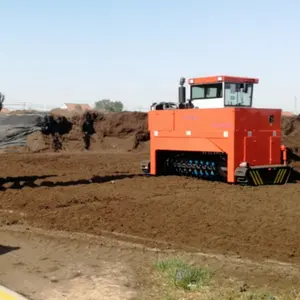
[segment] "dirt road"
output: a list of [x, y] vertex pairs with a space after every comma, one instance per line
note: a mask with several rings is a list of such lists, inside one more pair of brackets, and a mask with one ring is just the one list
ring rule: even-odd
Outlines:
[[[298, 286], [300, 266], [273, 262], [258, 263], [254, 261], [246, 260], [233, 257], [208, 253], [189, 253], [180, 251], [151, 249], [138, 244], [126, 243], [119, 240], [92, 235], [43, 230], [26, 226], [12, 225], [0, 227], [1, 244], [0, 249], [0, 283], [7, 286], [32, 300], [86, 299], [91, 300], [101, 299], [106, 300], [110, 299], [115, 300], [127, 299], [136, 300], [164, 299], [163, 289], [158, 289], [153, 280], [153, 264], [159, 259], [167, 257], [181, 257], [186, 261], [201, 266], [207, 266], [215, 271], [217, 284], [212, 289], [212, 294], [218, 292], [224, 296], [223, 292], [229, 289], [232, 299], [242, 299], [238, 288], [245, 283], [254, 290], [263, 287], [288, 296]], [[206, 294], [193, 297], [187, 299], [207, 299]]]
[[0, 231], [2, 244], [0, 255], [1, 270], [0, 277], [1, 282], [10, 288], [31, 299], [57, 300], [62, 299], [88, 299], [92, 300], [105, 299], [132, 299], [136, 294], [136, 289], [130, 288], [131, 282], [136, 283], [132, 269], [127, 265], [133, 254], [128, 251], [123, 255], [118, 244], [107, 241], [103, 246], [104, 241], [100, 239], [96, 242], [91, 243], [88, 238], [71, 238], [59, 233], [52, 234], [37, 230], [27, 230], [21, 227], [15, 227], [12, 231], [4, 228]]

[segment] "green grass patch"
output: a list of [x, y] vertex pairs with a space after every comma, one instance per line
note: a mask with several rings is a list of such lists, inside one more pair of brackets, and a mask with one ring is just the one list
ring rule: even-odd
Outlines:
[[197, 267], [190, 265], [179, 259], [165, 259], [167, 260], [162, 260], [155, 263], [155, 268], [159, 271], [166, 275], [171, 283], [176, 287], [188, 291], [194, 290], [198, 290], [202, 287], [209, 284], [210, 280], [213, 274], [206, 269]]
[[251, 293], [246, 293], [246, 294], [241, 296], [241, 299], [244, 300], [244, 299], [247, 300], [276, 300], [278, 299], [273, 296], [269, 294], [265, 293], [257, 293], [249, 292]]

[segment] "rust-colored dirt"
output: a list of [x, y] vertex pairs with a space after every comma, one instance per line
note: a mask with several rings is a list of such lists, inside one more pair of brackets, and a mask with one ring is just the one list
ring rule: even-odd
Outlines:
[[[3, 189], [0, 193], [0, 209], [4, 212], [11, 210], [23, 215], [11, 214], [6, 219], [8, 224], [22, 222], [48, 229], [55, 229], [103, 234], [104, 231], [142, 237], [145, 244], [157, 245], [154, 240], [163, 241], [185, 249], [220, 253], [234, 253], [244, 257], [265, 258], [300, 262], [300, 184], [290, 184], [283, 186], [269, 186], [256, 188], [231, 186], [226, 184], [176, 177], [149, 178], [140, 175], [140, 161], [148, 158], [147, 115], [142, 113], [124, 113], [99, 115], [96, 124], [96, 132], [90, 153], [82, 152], [83, 144], [81, 140], [80, 117], [73, 116], [74, 127], [71, 133], [63, 138], [64, 151], [60, 153], [52, 153], [49, 149], [49, 141], [40, 135], [31, 136], [28, 142], [29, 150], [37, 153], [1, 154], [1, 169]], [[283, 119], [284, 141], [296, 154], [300, 146], [300, 120], [295, 119]]]

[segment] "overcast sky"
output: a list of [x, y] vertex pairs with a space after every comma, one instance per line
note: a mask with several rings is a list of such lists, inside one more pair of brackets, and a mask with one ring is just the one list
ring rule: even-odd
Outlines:
[[42, 0], [0, 0], [0, 91], [6, 95], [8, 103], [19, 102], [30, 102], [42, 105], [60, 106], [64, 102], [87, 102], [92, 104], [96, 101], [105, 98], [122, 101], [128, 109], [148, 108], [153, 101], [177, 101], [179, 78], [222, 74], [256, 77], [261, 81], [256, 88], [254, 105], [258, 107], [271, 107], [294, 110], [295, 104], [295, 96], [299, 96], [298, 113], [300, 113], [300, 76], [299, 72], [300, 60], [300, 0], [255, 0], [251, 1], [223, 0], [208, 1], [204, 0], [179, 1], [175, 0]]

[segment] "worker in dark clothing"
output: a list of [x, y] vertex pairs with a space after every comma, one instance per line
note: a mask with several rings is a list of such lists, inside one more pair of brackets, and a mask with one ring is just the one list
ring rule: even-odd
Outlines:
[[63, 131], [63, 121], [62, 117], [58, 117], [57, 121], [55, 120], [53, 120], [53, 132], [52, 136], [53, 142], [54, 150], [57, 151], [62, 149], [61, 135], [61, 131]]
[[52, 147], [54, 151], [57, 151], [62, 149], [62, 144], [61, 139], [62, 135], [66, 134], [70, 132], [72, 128], [72, 123], [68, 121], [65, 117], [58, 117], [56, 121], [52, 115], [48, 116], [45, 116], [44, 120], [41, 126], [41, 130], [43, 134], [47, 135], [51, 135], [52, 141]]
[[86, 113], [85, 116], [85, 120], [83, 124], [82, 125], [82, 131], [84, 134], [83, 138], [85, 147], [85, 148], [87, 151], [90, 147], [91, 136], [95, 133], [94, 124], [94, 116], [89, 113]]
[[45, 119], [45, 125], [43, 129], [43, 133], [49, 135], [51, 135], [52, 141], [52, 147], [54, 151], [61, 149], [61, 144], [59, 138], [59, 123], [55, 120], [53, 116], [46, 116]]

